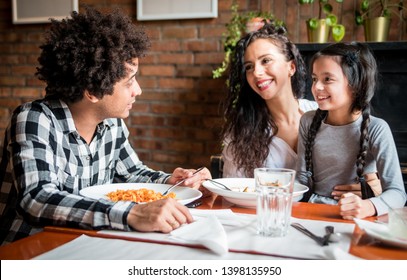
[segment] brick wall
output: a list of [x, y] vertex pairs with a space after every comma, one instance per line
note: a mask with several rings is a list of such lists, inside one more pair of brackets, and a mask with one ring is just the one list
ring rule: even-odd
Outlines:
[[[225, 79], [212, 79], [212, 70], [216, 68], [223, 59], [223, 54], [221, 40], [225, 27], [231, 16], [230, 9], [233, 0], [218, 0], [218, 19], [208, 19], [151, 21], [143, 21], [152, 40], [152, 48], [149, 56], [141, 60], [139, 82], [144, 92], [137, 100], [130, 117], [126, 121], [131, 132], [131, 141], [142, 160], [151, 167], [169, 172], [178, 166], [195, 168], [202, 165], [209, 166], [209, 156], [220, 151], [219, 131], [222, 121], [219, 111], [219, 103], [225, 92]], [[12, 110], [21, 103], [41, 97], [44, 93], [44, 85], [35, 78], [34, 74], [43, 33], [49, 24], [35, 24], [13, 25], [11, 21], [11, 1], [0, 1], [0, 142], [3, 138], [4, 131]], [[295, 42], [302, 43], [307, 42], [304, 22], [312, 13], [310, 6], [299, 6], [297, 0], [238, 0], [240, 11], [257, 10], [272, 10], [277, 18], [283, 20], [287, 25], [291, 39]], [[344, 41], [358, 40], [363, 41], [363, 29], [353, 24], [354, 9], [358, 6], [357, 1], [345, 0], [342, 9], [342, 21], [348, 29]], [[79, 0], [80, 10], [85, 3], [107, 12], [117, 5], [136, 20], [136, 0]], [[407, 40], [405, 25], [401, 26], [399, 20], [393, 20], [389, 41]]]

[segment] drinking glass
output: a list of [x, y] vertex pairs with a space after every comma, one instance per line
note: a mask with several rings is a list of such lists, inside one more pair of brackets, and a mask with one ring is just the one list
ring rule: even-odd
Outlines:
[[263, 236], [278, 237], [282, 237], [286, 235], [288, 231], [290, 221], [295, 174], [296, 174], [295, 170], [280, 168], [258, 168], [254, 170], [255, 182], [255, 188], [257, 196], [257, 209], [256, 213], [257, 217], [257, 233]]

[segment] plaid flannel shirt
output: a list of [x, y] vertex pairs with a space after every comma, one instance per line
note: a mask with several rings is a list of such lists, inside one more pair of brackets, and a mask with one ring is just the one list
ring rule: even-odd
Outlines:
[[78, 191], [87, 187], [118, 182], [147, 182], [164, 183], [170, 175], [160, 171], [155, 171], [143, 165], [128, 141], [129, 132], [122, 119], [106, 119], [98, 125], [92, 142], [88, 145], [76, 130], [72, 116], [66, 104], [61, 101], [37, 100], [20, 106], [14, 111], [10, 125], [8, 126], [1, 151], [2, 165], [0, 171], [0, 244], [6, 244], [42, 230], [44, 226], [51, 225], [83, 228], [88, 229], [109, 229], [131, 230], [127, 222], [127, 216], [134, 202], [110, 202], [106, 200], [94, 200], [80, 196]]

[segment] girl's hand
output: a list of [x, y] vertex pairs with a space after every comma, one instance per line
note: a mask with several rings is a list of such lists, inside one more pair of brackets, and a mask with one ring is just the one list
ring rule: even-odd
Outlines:
[[[331, 194], [335, 200], [339, 200], [341, 198], [343, 194], [350, 192], [360, 197], [362, 197], [361, 192], [361, 187], [360, 183], [356, 183], [358, 184], [340, 185], [335, 185], [334, 190]], [[382, 193], [381, 183], [376, 173], [370, 173], [364, 175], [366, 181], [372, 189], [376, 197]]]
[[363, 200], [358, 196], [353, 193], [344, 193], [341, 197], [338, 203], [340, 207], [340, 214], [343, 219], [352, 220], [355, 218], [363, 218], [375, 215], [376, 211], [374, 206], [371, 201], [367, 199]]

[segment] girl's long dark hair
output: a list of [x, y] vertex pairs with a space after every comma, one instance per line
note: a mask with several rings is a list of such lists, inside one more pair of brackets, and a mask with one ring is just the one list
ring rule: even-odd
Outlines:
[[[360, 129], [361, 133], [359, 141], [360, 149], [358, 154], [355, 159], [357, 178], [354, 180], [361, 183], [362, 189], [362, 199], [373, 196], [371, 189], [364, 180], [363, 174], [369, 142], [368, 130], [370, 121], [370, 102], [374, 94], [376, 88], [377, 72], [377, 66], [375, 58], [366, 45], [359, 43], [336, 43], [325, 48], [315, 54], [310, 61], [311, 74], [313, 71], [313, 63], [319, 58], [323, 56], [328, 56], [332, 57], [339, 63], [352, 91], [354, 100], [350, 109], [350, 113], [361, 111], [363, 120]], [[312, 150], [315, 138], [322, 121], [326, 118], [328, 112], [318, 109], [314, 117], [306, 138], [305, 145], [305, 153], [306, 169], [309, 176], [309, 184], [310, 190], [305, 197], [306, 201], [313, 191], [313, 178], [312, 174], [313, 170], [312, 154]]]
[[285, 27], [276, 25], [272, 22], [264, 25], [261, 29], [248, 34], [238, 41], [236, 48], [231, 58], [228, 80], [229, 84], [227, 96], [223, 103], [225, 119], [225, 123], [222, 131], [222, 137], [230, 139], [229, 147], [235, 160], [235, 164], [243, 169], [247, 177], [252, 177], [254, 168], [262, 166], [269, 153], [269, 146], [274, 136], [278, 131], [278, 127], [269, 112], [265, 102], [250, 86], [247, 82], [244, 65], [244, 57], [247, 47], [253, 42], [258, 39], [269, 39], [274, 45], [278, 46], [287, 61], [293, 61], [296, 67], [296, 71], [292, 77], [291, 82], [295, 98], [299, 98], [303, 97], [305, 91], [306, 69], [304, 62], [297, 48], [286, 36], [287, 31]]

